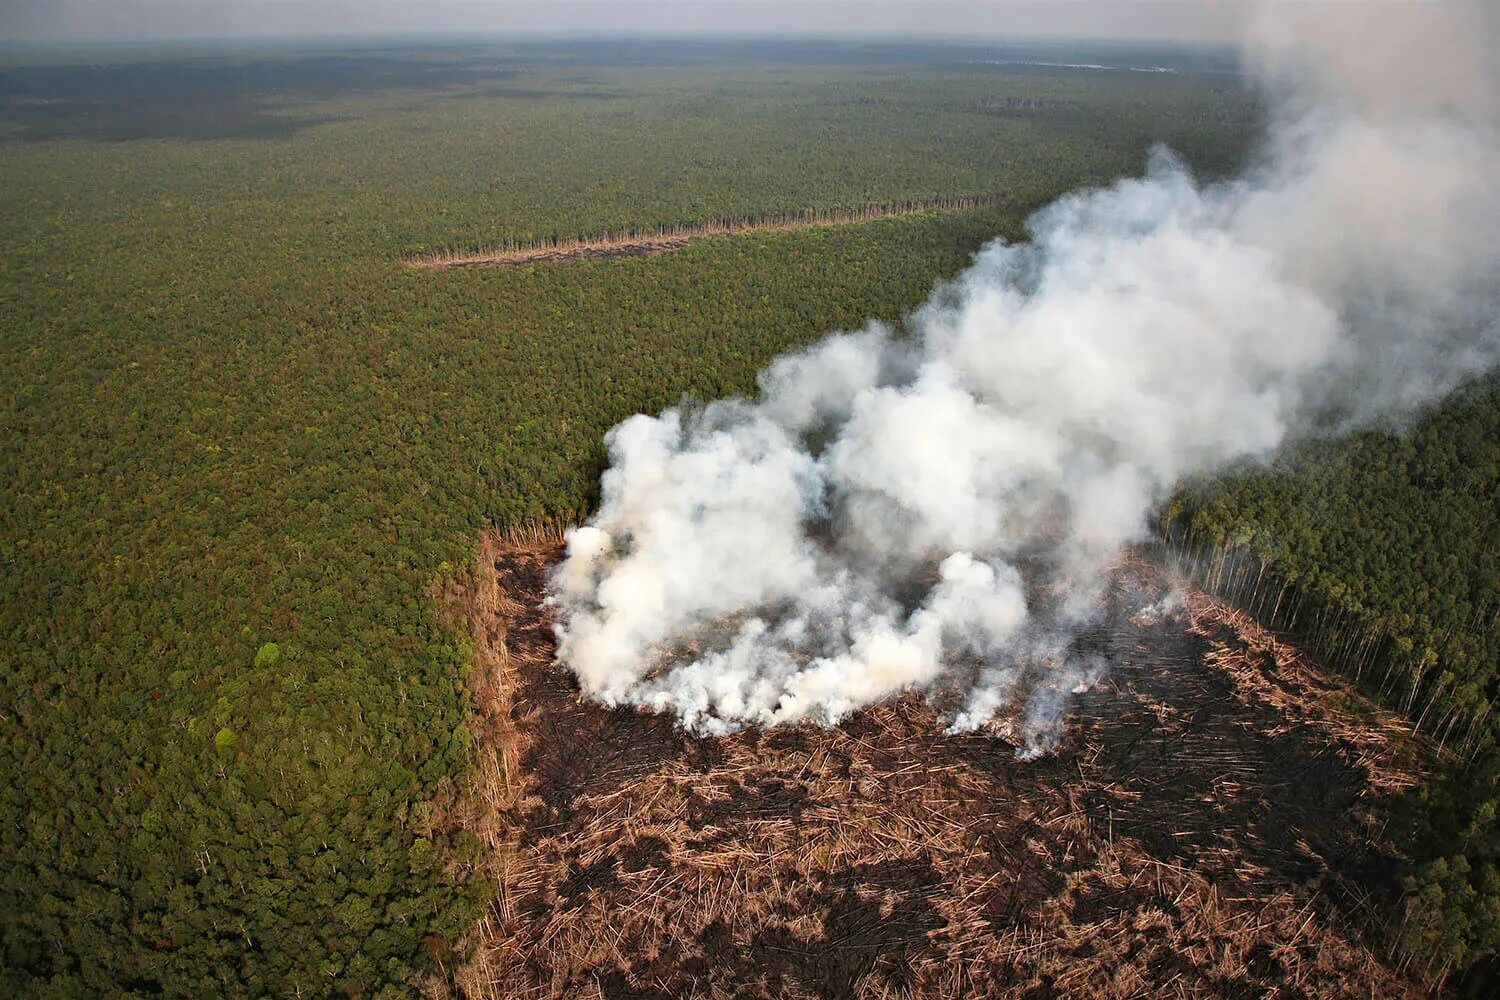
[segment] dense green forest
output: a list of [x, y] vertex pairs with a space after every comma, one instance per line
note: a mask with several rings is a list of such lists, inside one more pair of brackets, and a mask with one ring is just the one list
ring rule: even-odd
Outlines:
[[[982, 51], [641, 46], [310, 53], [150, 54], [0, 69], [0, 676], [0, 986], [8, 995], [399, 996], [448, 952], [488, 898], [447, 811], [469, 767], [465, 640], [440, 621], [431, 588], [467, 563], [479, 528], [531, 518], [570, 518], [593, 502], [604, 429], [636, 410], [751, 390], [755, 371], [776, 353], [829, 330], [902, 315], [993, 234], [1017, 235], [1028, 211], [1066, 189], [1141, 170], [1149, 144], [1164, 139], [1209, 174], [1233, 168], [1253, 138], [1257, 106], [1227, 75], [1073, 71], [1009, 64]], [[417, 270], [405, 258], [441, 250], [886, 202], [996, 194], [995, 208], [784, 233], [709, 238], [675, 255], [512, 269]]]
[[1497, 979], [1490, 963], [1500, 945], [1500, 742], [1493, 706], [1500, 697], [1500, 373], [1469, 384], [1401, 427], [1377, 428], [1291, 447], [1271, 467], [1194, 485], [1162, 512], [1169, 549], [1195, 576], [1271, 625], [1299, 638], [1328, 665], [1360, 680], [1375, 697], [1399, 709], [1449, 754], [1437, 782], [1405, 804], [1405, 840], [1415, 860], [1401, 923], [1405, 946], [1433, 968], [1474, 966], [1470, 976], [1492, 989]]

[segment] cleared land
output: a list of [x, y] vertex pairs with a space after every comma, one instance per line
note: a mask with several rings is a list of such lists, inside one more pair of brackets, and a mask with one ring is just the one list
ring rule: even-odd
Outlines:
[[451, 818], [484, 838], [497, 897], [470, 941], [474, 955], [455, 977], [463, 996], [477, 997], [1405, 996], [1427, 989], [1354, 930], [1367, 897], [1393, 878], [1395, 855], [1384, 840], [1378, 800], [1421, 779], [1424, 753], [1397, 718], [1374, 710], [1251, 621], [1192, 589], [1176, 612], [1141, 613], [1179, 583], [1136, 557], [1116, 571], [1109, 623], [1092, 636], [1116, 666], [1103, 684], [1084, 697], [1056, 755], [1022, 763], [1011, 744], [990, 734], [942, 738], [939, 718], [915, 698], [866, 710], [833, 729], [785, 728], [703, 740], [682, 733], [666, 718], [579, 702], [571, 677], [553, 665], [550, 621], [539, 604], [556, 541], [488, 537], [477, 574], [447, 601], [470, 625], [483, 669], [477, 684], [482, 794]]
[[517, 266], [573, 260], [639, 256], [668, 252], [688, 246], [693, 240], [705, 237], [760, 232], [784, 232], [869, 221], [881, 218], [916, 215], [934, 212], [965, 211], [996, 207], [1001, 201], [997, 195], [893, 203], [871, 204], [861, 207], [830, 210], [810, 210], [794, 215], [718, 220], [699, 225], [667, 227], [599, 236], [526, 242], [495, 249], [435, 253], [412, 258], [414, 265], [435, 269], [492, 266]]

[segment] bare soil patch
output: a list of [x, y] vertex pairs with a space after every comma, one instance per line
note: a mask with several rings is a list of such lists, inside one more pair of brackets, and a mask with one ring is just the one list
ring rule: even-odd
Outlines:
[[660, 716], [580, 702], [571, 676], [551, 663], [554, 642], [542, 601], [546, 570], [561, 552], [555, 540], [508, 543], [492, 536], [465, 602], [484, 668], [479, 690], [482, 785], [472, 823], [491, 846], [490, 875], [502, 889], [471, 939], [456, 985], [468, 999], [539, 997], [1403, 997], [1429, 991], [1355, 931], [1368, 898], [1396, 878], [1398, 859], [1382, 838], [1380, 798], [1419, 779], [1420, 750], [1396, 718], [1359, 705], [1345, 687], [1228, 607], [1194, 590], [1176, 612], [1138, 614], [1177, 584], [1152, 565], [1132, 558], [1115, 573], [1111, 621], [1092, 637], [1115, 665], [1103, 684], [1083, 697], [1055, 756], [1021, 762], [1014, 746], [992, 735], [945, 736], [934, 712], [914, 697], [864, 711], [835, 728], [780, 728], [717, 738], [693, 738]]
[[874, 203], [860, 207], [751, 218], [726, 218], [699, 225], [677, 226], [588, 237], [539, 240], [486, 249], [446, 251], [409, 258], [410, 264], [431, 269], [479, 267], [512, 267], [568, 261], [640, 256], [676, 251], [703, 237], [759, 232], [781, 232], [856, 223], [889, 217], [993, 207], [999, 203], [998, 195], [888, 203]]

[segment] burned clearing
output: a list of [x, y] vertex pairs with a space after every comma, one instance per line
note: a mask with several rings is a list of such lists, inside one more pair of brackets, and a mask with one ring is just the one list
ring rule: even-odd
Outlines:
[[1130, 557], [1113, 574], [1111, 624], [1095, 636], [1114, 666], [1101, 684], [1081, 698], [1055, 755], [1022, 762], [1012, 744], [991, 734], [945, 736], [933, 710], [915, 697], [865, 710], [832, 729], [803, 726], [697, 739], [665, 717], [580, 702], [571, 676], [552, 663], [553, 640], [543, 600], [546, 572], [561, 552], [555, 541], [507, 542], [487, 539], [478, 573], [452, 600], [467, 616], [479, 653], [477, 737], [483, 777], [462, 821], [484, 839], [496, 897], [455, 980], [465, 997], [1377, 996], [1422, 995], [1428, 989], [1358, 933], [1369, 897], [1390, 889], [1400, 861], [1383, 837], [1382, 798], [1422, 778], [1423, 752], [1395, 716], [1363, 708], [1344, 685], [1321, 674], [1297, 652], [1220, 602], [1193, 590], [1175, 612], [1144, 611], [1177, 584], [1145, 559]]

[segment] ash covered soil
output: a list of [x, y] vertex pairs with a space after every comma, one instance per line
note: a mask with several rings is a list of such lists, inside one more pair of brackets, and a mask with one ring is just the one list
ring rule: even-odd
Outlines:
[[1191, 588], [1171, 612], [1143, 612], [1181, 584], [1142, 558], [1129, 558], [1114, 572], [1109, 623], [1090, 638], [1114, 665], [1098, 686], [1077, 700], [1055, 754], [1021, 761], [1015, 745], [991, 733], [945, 736], [939, 716], [916, 697], [865, 710], [833, 729], [804, 726], [701, 739], [682, 732], [670, 718], [580, 702], [572, 676], [552, 663], [551, 623], [540, 604], [556, 545], [512, 545], [491, 537], [477, 576], [455, 600], [473, 630], [485, 673], [476, 692], [482, 780], [463, 823], [484, 837], [498, 893], [455, 980], [465, 997], [1353, 997], [1427, 995], [1357, 928], [1370, 923], [1367, 900], [1392, 889], [1400, 863], [1383, 840], [1382, 799], [1420, 779], [1422, 752], [1395, 717], [1374, 709], [1247, 618]]

